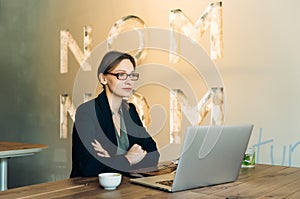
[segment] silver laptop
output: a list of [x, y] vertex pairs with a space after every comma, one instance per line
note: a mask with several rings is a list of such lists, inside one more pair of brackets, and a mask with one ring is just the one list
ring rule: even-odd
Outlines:
[[192, 126], [188, 127], [185, 137], [177, 167], [176, 172], [168, 174], [130, 179], [132, 183], [138, 184], [170, 192], [180, 191], [195, 188], [231, 182], [235, 181], [239, 174], [243, 157], [247, 147], [253, 128], [253, 124], [246, 124], [242, 125], [231, 125], [209, 126]]

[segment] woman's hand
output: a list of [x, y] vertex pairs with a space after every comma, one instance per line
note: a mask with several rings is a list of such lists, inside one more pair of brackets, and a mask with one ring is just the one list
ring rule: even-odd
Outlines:
[[132, 165], [133, 165], [138, 163], [144, 158], [147, 153], [145, 150], [143, 150], [141, 146], [137, 144], [134, 144], [129, 150], [125, 156], [128, 160], [131, 166]]
[[95, 139], [94, 142], [91, 143], [97, 153], [98, 156], [103, 157], [110, 157], [109, 153], [105, 150], [99, 142]]

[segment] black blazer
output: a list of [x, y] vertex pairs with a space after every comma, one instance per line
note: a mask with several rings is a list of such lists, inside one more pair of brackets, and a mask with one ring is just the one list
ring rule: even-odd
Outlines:
[[[131, 166], [125, 155], [115, 155], [117, 151], [117, 141], [112, 116], [107, 97], [104, 91], [99, 94], [97, 98], [82, 104], [77, 109], [75, 117], [75, 122], [73, 127], [72, 144], [72, 169], [70, 177], [87, 176], [96, 176], [100, 173], [105, 172], [120, 172], [126, 175], [132, 170], [143, 168], [154, 167], [157, 165], [159, 157], [160, 156], [155, 142], [144, 128], [134, 105], [123, 101], [122, 106], [123, 115], [128, 135], [129, 144], [129, 148], [136, 143], [142, 146], [143, 150], [147, 150], [147, 154], [142, 161], [135, 165]], [[111, 157], [110, 158], [102, 157], [98, 157], [91, 143], [94, 139], [98, 140], [106, 151], [107, 150]]]

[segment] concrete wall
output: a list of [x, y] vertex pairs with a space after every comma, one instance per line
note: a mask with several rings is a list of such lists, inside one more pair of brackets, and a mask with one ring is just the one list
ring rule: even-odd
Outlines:
[[[42, 0], [0, 0], [0, 37], [1, 89], [0, 140], [48, 144], [50, 148], [30, 157], [13, 158], [9, 160], [9, 187], [15, 187], [68, 178], [71, 165], [71, 139], [59, 139], [59, 95], [67, 92], [71, 97], [79, 65], [72, 54], [69, 55], [69, 72], [61, 75], [59, 71], [60, 61], [60, 30], [68, 30], [81, 48], [83, 44], [83, 25], [91, 25], [93, 29], [93, 48], [106, 40], [109, 30], [118, 19], [131, 14], [136, 15], [143, 19], [148, 27], [168, 29], [169, 10], [180, 8], [192, 21], [196, 21], [205, 9], [213, 1], [177, 0], [166, 1], [152, 0], [130, 0], [122, 1], [112, 0], [108, 1], [102, 0]], [[251, 123], [255, 125], [250, 145], [256, 146], [259, 151], [258, 163], [300, 166], [299, 132], [300, 128], [298, 115], [299, 109], [299, 65], [300, 59], [298, 58], [300, 25], [294, 21], [300, 17], [297, 9], [300, 5], [299, 1], [294, 0], [274, 2], [270, 0], [262, 1], [255, 0], [247, 2], [233, 0], [223, 2], [224, 59], [213, 61], [220, 72], [226, 91], [226, 108], [225, 123], [231, 124], [238, 123]], [[160, 86], [142, 87], [139, 91], [146, 95], [151, 105], [162, 103], [168, 114], [168, 93], [166, 89]], [[166, 55], [161, 55], [159, 51], [151, 50], [147, 58], [146, 63], [160, 63], [167, 66]], [[196, 90], [199, 100], [207, 90], [201, 84], [198, 89], [192, 72], [187, 72], [187, 78], [191, 80], [191, 84]], [[161, 148], [167, 141], [168, 121], [156, 138]], [[200, 44], [207, 51], [209, 44], [207, 32]], [[153, 94], [160, 91], [160, 97]], [[73, 122], [69, 120], [70, 128]]]

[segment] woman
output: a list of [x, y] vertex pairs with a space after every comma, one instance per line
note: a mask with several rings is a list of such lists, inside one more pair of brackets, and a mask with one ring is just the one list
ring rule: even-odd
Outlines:
[[155, 142], [147, 132], [143, 126], [134, 105], [128, 103], [123, 99], [129, 97], [133, 89], [134, 81], [138, 80], [139, 74], [135, 72], [136, 63], [133, 57], [125, 53], [114, 51], [109, 51], [103, 58], [98, 69], [98, 78], [103, 87], [103, 91], [94, 99], [80, 105], [76, 111], [75, 122], [73, 129], [72, 164], [72, 171], [70, 177], [87, 176], [96, 176], [100, 173], [105, 172], [120, 172], [126, 175], [133, 170], [144, 168], [152, 168], [156, 166], [158, 162], [159, 156]]

